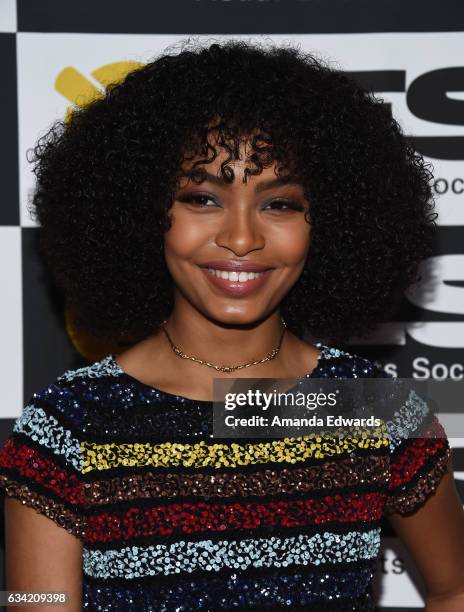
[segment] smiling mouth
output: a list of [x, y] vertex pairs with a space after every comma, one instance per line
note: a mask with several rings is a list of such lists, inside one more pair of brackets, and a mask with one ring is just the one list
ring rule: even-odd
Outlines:
[[205, 268], [209, 273], [214, 275], [218, 278], [226, 280], [235, 282], [244, 283], [251, 281], [264, 276], [265, 272], [251, 272], [239, 271], [241, 272], [233, 271], [228, 271], [211, 268]]
[[262, 287], [266, 283], [272, 269], [265, 270], [261, 272], [228, 271], [211, 268], [199, 267], [207, 278], [210, 284], [216, 289], [232, 297], [243, 297], [248, 295]]

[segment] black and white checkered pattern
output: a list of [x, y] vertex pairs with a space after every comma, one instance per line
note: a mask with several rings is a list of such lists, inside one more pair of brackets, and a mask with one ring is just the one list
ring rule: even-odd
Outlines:
[[[75, 339], [65, 323], [64, 308], [36, 254], [37, 228], [27, 213], [27, 201], [34, 183], [26, 157], [26, 151], [55, 118], [63, 117], [67, 108], [82, 97], [102, 89], [105, 83], [192, 33], [203, 38], [240, 36], [293, 42], [333, 60], [384, 99], [420, 152], [433, 163], [440, 221], [439, 239], [434, 257], [424, 264], [424, 284], [407, 293], [396, 319], [349, 349], [379, 362], [401, 377], [464, 378], [464, 71], [464, 4], [451, 0], [409, 0], [359, 0], [355, 4], [341, 0], [167, 0], [163, 2], [110, 0], [68, 2], [61, 0], [0, 0], [0, 64], [2, 72], [0, 127], [0, 276], [2, 283], [0, 330], [3, 342], [0, 357], [2, 393], [0, 408], [0, 443], [5, 439], [29, 396], [66, 369], [77, 367], [101, 356], [93, 345]], [[412, 565], [404, 549], [387, 527], [385, 547], [378, 573], [383, 591], [379, 598], [383, 611], [420, 608], [422, 600], [414, 585]], [[452, 439], [458, 488], [464, 500], [464, 439]], [[433, 271], [436, 285], [433, 298], [428, 294]]]

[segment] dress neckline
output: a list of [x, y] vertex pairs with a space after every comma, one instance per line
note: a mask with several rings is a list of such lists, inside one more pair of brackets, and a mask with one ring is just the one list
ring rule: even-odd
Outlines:
[[[128, 381], [140, 388], [147, 390], [151, 393], [168, 400], [179, 402], [196, 404], [202, 406], [209, 406], [213, 404], [213, 400], [202, 400], [187, 397], [168, 392], [147, 384], [136, 378], [124, 370], [116, 360], [116, 353], [110, 353], [106, 358], [112, 366], [112, 370], [116, 372], [119, 377]], [[313, 369], [301, 377], [300, 380], [314, 377], [320, 369], [322, 361], [328, 357], [334, 356], [335, 349], [319, 342], [311, 346], [319, 349], [316, 364]]]

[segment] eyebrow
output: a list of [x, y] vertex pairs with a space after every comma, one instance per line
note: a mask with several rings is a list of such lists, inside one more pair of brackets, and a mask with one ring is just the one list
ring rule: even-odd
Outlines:
[[[291, 175], [286, 177], [279, 177], [262, 181], [255, 186], [255, 191], [260, 192], [273, 187], [290, 184], [296, 184], [301, 185], [300, 181], [298, 181], [297, 177]], [[204, 177], [205, 180], [222, 187], [231, 184], [221, 177], [215, 175], [208, 172], [201, 173], [195, 170], [184, 172], [179, 176], [190, 178]]]

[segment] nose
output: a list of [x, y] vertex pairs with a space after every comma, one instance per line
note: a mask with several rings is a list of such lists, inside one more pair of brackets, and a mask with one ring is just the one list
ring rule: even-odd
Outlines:
[[263, 248], [265, 244], [265, 238], [262, 227], [260, 227], [259, 219], [256, 218], [256, 212], [246, 207], [238, 207], [238, 206], [228, 211], [228, 214], [223, 217], [221, 224], [217, 231], [215, 241], [218, 246], [226, 248], [238, 256], [243, 256], [254, 250], [259, 250]]

